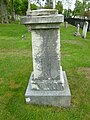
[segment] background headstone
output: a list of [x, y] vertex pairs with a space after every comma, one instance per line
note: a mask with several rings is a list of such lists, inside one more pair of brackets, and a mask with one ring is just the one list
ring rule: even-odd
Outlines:
[[64, 25], [66, 29], [68, 26], [68, 22], [64, 22]]
[[85, 38], [86, 38], [88, 26], [88, 22], [86, 21], [84, 24], [82, 33], [82, 37]]
[[77, 24], [76, 31], [74, 35], [76, 36], [80, 36], [80, 31], [79, 33], [80, 26], [81, 25]]

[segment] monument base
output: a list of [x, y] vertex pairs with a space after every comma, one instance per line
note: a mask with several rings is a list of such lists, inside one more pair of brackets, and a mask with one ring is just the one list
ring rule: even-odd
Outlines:
[[65, 107], [69, 107], [71, 102], [71, 95], [67, 79], [65, 71], [63, 71], [64, 82], [65, 82], [64, 90], [60, 91], [42, 91], [32, 90], [30, 86], [31, 82], [29, 82], [33, 79], [32, 78], [31, 76], [27, 87], [27, 89], [25, 95], [26, 102], [32, 104], [48, 105], [62, 107], [60, 106]]
[[79, 32], [75, 32], [74, 35], [75, 36], [80, 36], [80, 33]]

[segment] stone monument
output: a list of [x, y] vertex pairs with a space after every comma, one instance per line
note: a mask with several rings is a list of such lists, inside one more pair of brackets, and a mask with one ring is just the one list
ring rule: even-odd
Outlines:
[[57, 10], [53, 9], [43, 9], [39, 10], [35, 10], [31, 11], [30, 10], [27, 12], [27, 16], [21, 18], [21, 23], [25, 25], [30, 31], [31, 29], [32, 37], [32, 47], [33, 65], [33, 71], [31, 75], [30, 74], [30, 79], [27, 87], [25, 95], [26, 101], [27, 103], [38, 104], [48, 105], [59, 106], [69, 107], [71, 102], [71, 94], [69, 88], [65, 71], [62, 70], [62, 66], [60, 64], [60, 57], [61, 59], [60, 52], [60, 22], [61, 24], [64, 20], [64, 19], [63, 15], [59, 15]]
[[87, 20], [84, 24], [83, 29], [82, 36], [85, 40], [87, 34], [88, 24]]
[[74, 35], [76, 36], [80, 36], [80, 31], [79, 33], [80, 26], [81, 25], [77, 24], [76, 31]]
[[66, 20], [64, 23], [65, 28], [69, 27], [68, 26], [68, 22]]

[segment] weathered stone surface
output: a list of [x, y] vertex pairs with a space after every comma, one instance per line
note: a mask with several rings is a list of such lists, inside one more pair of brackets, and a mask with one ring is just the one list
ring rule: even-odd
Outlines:
[[63, 90], [55, 90], [51, 91], [53, 90], [47, 90], [49, 91], [45, 90], [37, 91], [38, 90], [33, 90], [31, 89], [31, 85], [32, 75], [31, 75], [28, 86], [26, 92], [25, 96], [26, 98], [26, 102], [32, 104], [41, 104], [39, 105], [44, 104], [45, 105], [60, 106], [69, 107], [71, 103], [71, 95], [68, 84], [65, 72], [63, 72], [63, 77], [65, 82], [65, 86]]
[[80, 26], [81, 25], [77, 24], [76, 31], [74, 35], [76, 36], [80, 36], [80, 31], [79, 33]]
[[86, 38], [88, 26], [88, 22], [86, 21], [84, 24], [82, 35], [83, 38]]
[[68, 22], [64, 22], [64, 25], [66, 29], [68, 26]]
[[36, 10], [30, 11], [31, 15], [29, 16], [25, 16], [22, 18], [21, 19], [21, 23], [23, 24], [32, 26], [33, 25], [37, 25], [35, 26], [43, 24], [47, 25], [52, 24], [59, 24], [64, 21], [64, 19], [63, 15], [59, 14], [57, 14], [57, 10], [50, 9], [47, 9], [43, 10]]
[[41, 16], [50, 15], [54, 15], [52, 14], [57, 15], [58, 13], [59, 12], [55, 9], [41, 9], [37, 10], [32, 10], [34, 11], [28, 10], [27, 12], [27, 16]]
[[59, 78], [60, 77], [59, 79], [54, 78], [56, 79], [52, 78], [44, 79], [34, 79], [34, 71], [31, 76], [32, 76], [31, 79], [32, 77], [31, 82], [31, 89], [34, 90], [40, 90], [38, 91], [44, 90], [48, 90], [46, 91], [50, 90], [54, 91], [52, 90], [63, 90], [64, 88], [64, 80], [62, 68], [61, 66], [60, 69], [59, 76], [60, 74]]
[[64, 21], [64, 19], [63, 15], [58, 15], [56, 10], [39, 10], [37, 11], [32, 11], [31, 13], [29, 12], [28, 16], [24, 17], [21, 19], [21, 23], [26, 25], [28, 29], [32, 32], [32, 46], [33, 64], [33, 72], [30, 79], [26, 92], [25, 96], [26, 98], [26, 102], [34, 103], [39, 104], [44, 104], [58, 106], [70, 106], [71, 96], [69, 89], [66, 78], [65, 79], [65, 74], [63, 74], [62, 67], [60, 67], [60, 32], [59, 28], [60, 26], [59, 24]]
[[[34, 79], [39, 79], [43, 80], [44, 79], [48, 80], [48, 78], [53, 79], [60, 79], [60, 33], [59, 29], [54, 29], [56, 30], [51, 29], [49, 30], [36, 30], [32, 31], [32, 37], [33, 53], [33, 63], [34, 67], [33, 65], [34, 73]], [[37, 40], [37, 44], [36, 42]]]

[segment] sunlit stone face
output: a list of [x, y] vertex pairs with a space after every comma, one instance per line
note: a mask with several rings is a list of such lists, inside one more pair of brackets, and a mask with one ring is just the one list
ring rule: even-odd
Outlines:
[[60, 80], [60, 33], [59, 29], [54, 29], [56, 30], [50, 29], [52, 30], [36, 30], [32, 31], [32, 37], [33, 53], [33, 63], [34, 67], [33, 65], [34, 71], [34, 79], [41, 79], [41, 80], [45, 79], [46, 80], [51, 79], [55, 80], [54, 79]]

